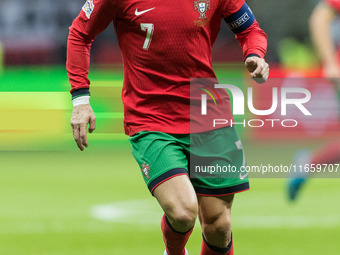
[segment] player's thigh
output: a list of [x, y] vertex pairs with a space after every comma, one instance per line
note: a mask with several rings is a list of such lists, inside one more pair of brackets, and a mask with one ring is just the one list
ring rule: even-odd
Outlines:
[[160, 132], [148, 132], [144, 131], [138, 133], [131, 137], [129, 139], [132, 145], [132, 153], [140, 168], [144, 180], [152, 194], [156, 187], [174, 177], [184, 175], [188, 176], [188, 161], [187, 157], [183, 151], [181, 145], [182, 141], [173, 135]]
[[130, 138], [133, 149], [133, 154], [135, 158], [140, 166], [144, 180], [153, 196], [155, 196], [168, 217], [170, 221], [181, 221], [185, 223], [190, 222], [197, 216], [197, 200], [195, 192], [188, 175], [188, 160], [187, 155], [182, 148], [189, 145], [190, 140], [189, 135], [175, 135], [158, 132], [141, 132]]
[[192, 222], [197, 216], [198, 208], [198, 204], [196, 194], [188, 176], [186, 175], [180, 175], [172, 178], [164, 182], [155, 188], [153, 194], [156, 198], [164, 211], [168, 217], [175, 221]]

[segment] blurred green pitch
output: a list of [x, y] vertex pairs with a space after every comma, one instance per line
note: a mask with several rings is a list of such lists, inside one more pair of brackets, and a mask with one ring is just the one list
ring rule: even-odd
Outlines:
[[[95, 70], [90, 74], [93, 82], [91, 102], [98, 118], [97, 131], [89, 136], [90, 147], [84, 152], [78, 151], [72, 137], [69, 121], [71, 106], [67, 77], [63, 68], [8, 69], [0, 78], [0, 254], [9, 255], [100, 255], [118, 254], [125, 255], [138, 254], [153, 255], [162, 254], [164, 249], [158, 223], [162, 214], [155, 201], [148, 193], [132, 155], [126, 136], [122, 134], [120, 92], [122, 74], [118, 68], [116, 72]], [[340, 247], [338, 239], [340, 231], [339, 179], [313, 179], [307, 186], [297, 204], [292, 205], [287, 202], [284, 191], [286, 179], [253, 179], [251, 183], [251, 191], [236, 195], [233, 212], [233, 229], [235, 244], [235, 254], [303, 254], [338, 254]], [[245, 145], [248, 163], [254, 165], [263, 163], [288, 164], [296, 148], [305, 145], [296, 143], [260, 142], [245, 140]], [[187, 248], [192, 255], [199, 254], [201, 239], [199, 223], [189, 241]]]

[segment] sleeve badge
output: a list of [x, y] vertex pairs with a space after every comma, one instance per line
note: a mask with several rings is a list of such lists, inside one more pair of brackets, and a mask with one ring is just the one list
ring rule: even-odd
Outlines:
[[90, 17], [93, 11], [95, 6], [94, 5], [93, 0], [87, 0], [83, 7], [82, 8], [82, 9], [84, 12], [87, 18], [90, 19]]

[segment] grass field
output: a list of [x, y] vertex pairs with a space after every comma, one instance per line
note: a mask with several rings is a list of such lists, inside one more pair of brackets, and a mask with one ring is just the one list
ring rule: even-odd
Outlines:
[[[83, 152], [78, 151], [73, 141], [68, 122], [71, 108], [68, 104], [69, 95], [66, 91], [68, 87], [64, 72], [61, 68], [53, 71], [49, 70], [33, 70], [9, 71], [0, 77], [0, 97], [5, 98], [14, 95], [5, 93], [26, 93], [33, 92], [54, 93], [63, 102], [59, 105], [51, 104], [53, 117], [47, 120], [34, 117], [20, 120], [27, 112], [31, 106], [38, 116], [48, 109], [42, 109], [43, 101], [33, 107], [31, 101], [26, 104], [0, 104], [0, 114], [10, 111], [16, 115], [0, 120], [0, 255], [130, 255], [135, 254], [152, 255], [163, 254], [164, 249], [159, 224], [162, 213], [155, 200], [149, 195], [137, 166], [131, 154], [131, 149], [126, 137], [118, 132], [121, 127], [109, 124], [114, 120], [120, 121], [120, 105], [113, 109], [108, 105], [96, 103], [96, 110], [99, 114], [97, 133], [89, 136], [90, 148]], [[311, 179], [295, 205], [287, 201], [285, 191], [286, 179], [251, 179], [251, 190], [237, 195], [233, 209], [233, 232], [235, 244], [235, 254], [246, 255], [275, 254], [279, 255], [294, 254], [305, 255], [324, 254], [331, 255], [339, 254], [340, 246], [339, 240], [340, 228], [339, 179]], [[271, 141], [261, 142], [248, 139], [244, 141], [248, 164], [270, 163], [275, 164], [279, 163], [288, 164], [296, 150], [307, 145], [312, 148], [318, 147], [318, 142], [292, 141]], [[199, 254], [201, 242], [201, 231], [198, 223], [187, 246], [191, 255]], [[111, 80], [120, 81], [121, 75], [115, 76], [105, 73], [96, 72], [93, 77], [104, 82]], [[103, 96], [99, 87], [94, 93]], [[35, 125], [33, 121], [38, 121], [42, 125]], [[35, 94], [26, 94], [33, 98]], [[56, 108], [61, 111], [57, 115]], [[65, 119], [65, 123], [57, 124]]]

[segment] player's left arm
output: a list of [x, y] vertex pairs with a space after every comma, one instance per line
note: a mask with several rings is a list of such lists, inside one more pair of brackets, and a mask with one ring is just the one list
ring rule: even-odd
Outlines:
[[267, 35], [259, 26], [252, 11], [244, 1], [236, 0], [230, 0], [228, 3], [228, 10], [227, 15], [224, 19], [228, 25], [235, 34], [236, 38], [240, 43], [244, 55], [245, 65], [251, 76], [256, 82], [261, 83], [265, 82], [268, 78], [269, 74], [269, 66], [264, 57], [266, 53], [267, 47]]

